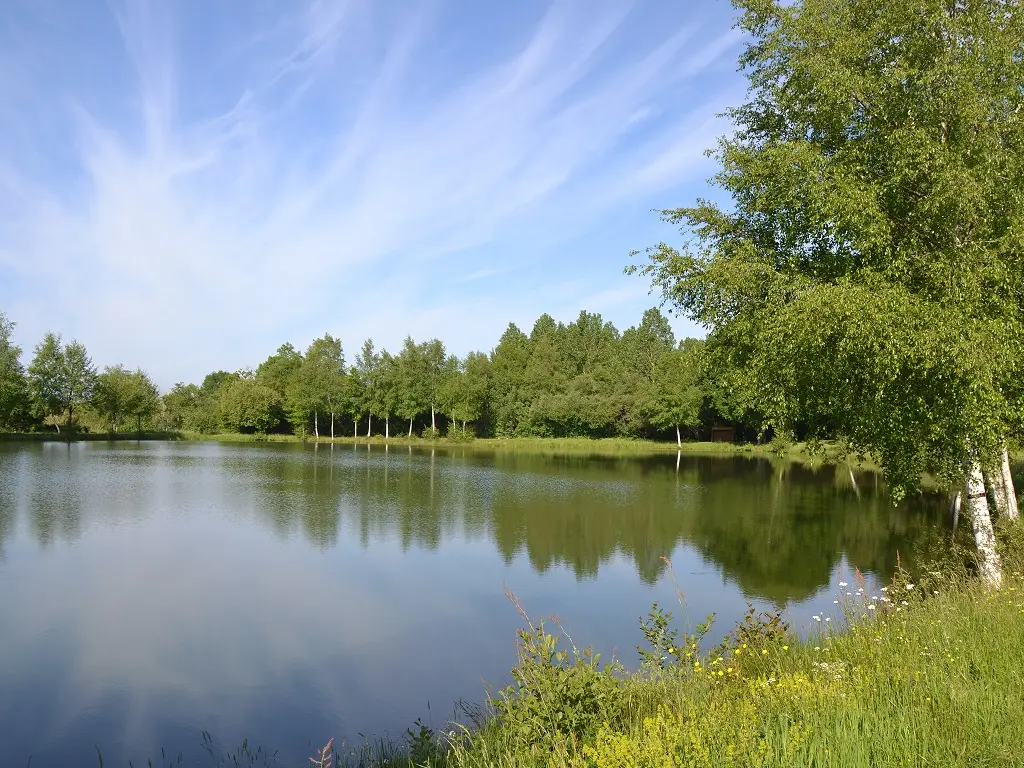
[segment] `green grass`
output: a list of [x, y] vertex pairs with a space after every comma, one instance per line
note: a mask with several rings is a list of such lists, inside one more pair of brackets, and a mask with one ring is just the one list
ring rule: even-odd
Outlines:
[[[776, 451], [768, 444], [741, 444], [701, 441], [686, 441], [680, 448], [673, 442], [625, 438], [535, 438], [531, 437], [513, 438], [480, 438], [465, 440], [454, 440], [444, 437], [433, 440], [416, 437], [394, 436], [386, 440], [382, 435], [368, 437], [337, 436], [333, 439], [322, 435], [319, 443], [357, 444], [446, 447], [456, 447], [475, 450], [531, 453], [540, 454], [589, 453], [605, 455], [647, 455], [657, 453], [675, 453], [680, 450], [686, 455], [772, 455]], [[229, 433], [207, 434], [183, 432], [182, 439], [227, 442], [302, 442], [299, 436], [274, 434], [264, 435]], [[785, 456], [789, 458], [810, 460], [802, 444], [795, 444], [786, 449]], [[305, 442], [314, 442], [314, 437], [306, 435]]]
[[[384, 436], [374, 435], [370, 437], [337, 436], [334, 440], [321, 436], [319, 443], [327, 444], [412, 446], [494, 452], [546, 455], [585, 454], [607, 456], [638, 456], [682, 453], [688, 456], [754, 456], [781, 459], [810, 466], [834, 465], [856, 469], [879, 470], [870, 457], [862, 459], [842, 454], [836, 444], [824, 443], [818, 451], [811, 451], [806, 443], [778, 444], [759, 444], [698, 441], [685, 441], [680, 449], [676, 443], [627, 438], [550, 438], [530, 437], [508, 438], [479, 438], [456, 441], [443, 436], [434, 440], [400, 435], [385, 440]], [[302, 442], [296, 435], [261, 435], [230, 433], [206, 434], [185, 432], [181, 434], [182, 439], [224, 442], [270, 442], [291, 443]], [[930, 488], [935, 483], [926, 476], [923, 487]], [[307, 436], [305, 442], [313, 442], [313, 437]]]
[[181, 438], [185, 440], [218, 442], [241, 443], [268, 442], [283, 443], [294, 443], [301, 442], [300, 438], [294, 435], [280, 434], [265, 434], [219, 433], [215, 434], [191, 432], [180, 432]]

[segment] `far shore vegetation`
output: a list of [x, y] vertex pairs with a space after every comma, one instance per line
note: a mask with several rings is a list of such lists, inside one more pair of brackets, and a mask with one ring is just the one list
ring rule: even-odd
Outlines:
[[154, 431], [207, 435], [295, 436], [301, 439], [352, 438], [579, 438], [682, 443], [712, 440], [753, 443], [770, 439], [773, 431], [730, 390], [726, 380], [707, 366], [700, 339], [676, 340], [666, 317], [656, 308], [647, 311], [639, 324], [621, 333], [598, 315], [582, 311], [576, 321], [564, 325], [543, 314], [528, 336], [512, 324], [489, 353], [472, 352], [461, 358], [449, 353], [442, 341], [406, 339], [398, 353], [377, 349], [372, 340], [365, 340], [350, 363], [339, 339], [326, 333], [303, 352], [287, 342], [253, 369], [211, 372], [198, 384], [178, 383], [163, 395], [145, 371], [114, 365], [98, 371], [82, 344], [49, 332], [35, 348], [26, 368], [13, 338], [15, 324], [0, 313], [0, 431], [115, 434]]

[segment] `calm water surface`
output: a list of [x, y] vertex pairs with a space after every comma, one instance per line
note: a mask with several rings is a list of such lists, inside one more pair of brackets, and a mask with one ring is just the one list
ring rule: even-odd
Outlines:
[[502, 594], [507, 585], [536, 616], [558, 614], [576, 640], [634, 664], [638, 617], [655, 601], [678, 607], [663, 556], [669, 557], [686, 598], [690, 626], [715, 610], [720, 634], [740, 617], [748, 600], [761, 607], [781, 605], [796, 628], [808, 628], [812, 614], [832, 609], [837, 582], [857, 569], [883, 577], [922, 540], [947, 525], [941, 499], [925, 497], [893, 508], [870, 473], [858, 473], [855, 488], [848, 473], [745, 458], [653, 457], [613, 458], [354, 446], [157, 443], [0, 444], [0, 763], [42, 767], [86, 763], [99, 743], [109, 766], [159, 757], [160, 746], [198, 758], [201, 728], [227, 749], [248, 738], [271, 747], [296, 766], [331, 736], [359, 742], [359, 733], [401, 733], [418, 715], [438, 727], [452, 717], [454, 701], [480, 702], [487, 683], [503, 685], [513, 660], [517, 613]]

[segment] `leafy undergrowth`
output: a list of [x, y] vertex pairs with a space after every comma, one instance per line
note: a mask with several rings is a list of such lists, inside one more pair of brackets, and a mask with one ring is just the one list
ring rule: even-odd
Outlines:
[[[442, 767], [525, 766], [597, 768], [667, 768], [671, 766], [814, 766], [820, 768], [866, 766], [1020, 766], [1024, 740], [1024, 574], [1024, 525], [999, 530], [1004, 566], [1003, 588], [986, 592], [958, 565], [935, 566], [913, 580], [899, 571], [889, 586], [872, 595], [856, 573], [838, 596], [835, 616], [816, 617], [820, 631], [805, 640], [797, 639], [778, 615], [749, 613], [718, 647], [702, 651], [712, 617], [690, 634], [679, 634], [671, 615], [655, 605], [640, 627], [646, 641], [640, 671], [628, 674], [618, 663], [605, 664], [589, 649], [578, 649], [556, 621], [553, 630], [525, 615], [512, 685], [491, 698], [487, 714], [470, 727], [455, 726], [438, 733], [419, 722], [407, 732], [405, 745], [378, 744], [353, 751], [330, 744], [310, 763], [316, 766], [433, 766]], [[236, 755], [227, 764], [254, 765]], [[845, 629], [832, 629], [841, 618]]]

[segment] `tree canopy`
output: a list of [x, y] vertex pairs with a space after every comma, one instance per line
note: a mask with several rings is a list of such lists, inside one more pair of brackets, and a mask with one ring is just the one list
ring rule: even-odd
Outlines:
[[915, 487], [926, 470], [951, 481], [962, 476], [966, 454], [992, 463], [1006, 437], [1021, 432], [1021, 310], [1024, 224], [1022, 16], [1016, 6], [995, 0], [947, 1], [807, 0], [794, 4], [765, 0], [738, 0], [739, 26], [750, 38], [740, 63], [751, 85], [746, 103], [728, 111], [735, 131], [721, 140], [715, 155], [721, 168], [712, 181], [731, 198], [729, 208], [706, 199], [662, 214], [689, 236], [681, 248], [663, 243], [649, 250], [644, 272], [652, 276], [669, 300], [709, 329], [709, 349], [728, 371], [743, 371], [744, 396], [779, 430], [805, 423], [811, 434], [840, 435], [880, 460], [897, 491]]

